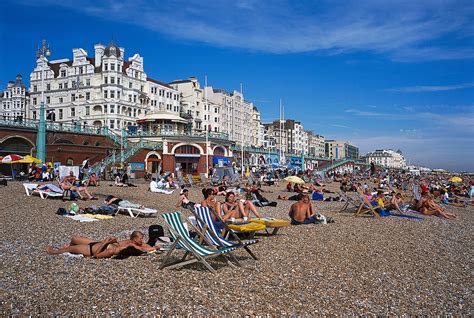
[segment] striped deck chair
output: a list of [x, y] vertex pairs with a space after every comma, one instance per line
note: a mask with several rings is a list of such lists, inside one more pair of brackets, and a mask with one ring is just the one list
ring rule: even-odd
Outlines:
[[249, 246], [257, 243], [257, 240], [242, 240], [230, 229], [225, 225], [226, 230], [232, 237], [236, 241], [230, 241], [224, 238], [217, 230], [214, 225], [209, 207], [196, 206], [192, 212], [196, 219], [197, 226], [199, 231], [206, 236], [208, 242], [215, 246], [220, 248], [233, 247], [243, 247], [248, 254], [255, 260], [259, 259], [255, 255], [250, 249]]
[[[223, 257], [228, 265], [235, 267], [226, 257], [228, 253], [236, 250], [236, 247], [228, 247], [215, 250], [205, 247], [192, 239], [189, 234], [182, 221], [180, 212], [175, 212], [171, 213], [166, 213], [162, 215], [165, 221], [170, 233], [174, 240], [174, 242], [165, 256], [159, 269], [167, 268], [172, 269], [198, 262], [204, 265], [210, 272], [215, 272], [215, 269], [205, 260], [209, 258]], [[172, 253], [178, 246], [181, 246], [186, 252], [179, 262], [170, 263], [169, 260]], [[193, 259], [186, 260], [188, 255], [192, 255]], [[237, 260], [233, 257], [234, 261], [239, 265]], [[232, 257], [231, 254], [228, 255]]]
[[381, 208], [381, 206], [373, 206], [370, 201], [366, 199], [365, 195], [362, 193], [360, 189], [357, 189], [356, 195], [359, 200], [359, 204], [360, 204], [358, 209], [355, 213], [355, 216], [371, 216], [380, 217], [380, 216], [376, 210], [377, 208]]
[[348, 209], [353, 208], [357, 209], [359, 208], [359, 204], [352, 198], [344, 192], [342, 190], [341, 192], [337, 192], [340, 198], [342, 198], [345, 202], [344, 206], [339, 211], [339, 212], [343, 212], [347, 210]]

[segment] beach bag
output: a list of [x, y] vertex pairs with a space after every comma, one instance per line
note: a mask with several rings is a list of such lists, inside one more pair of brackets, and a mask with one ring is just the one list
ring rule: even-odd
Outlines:
[[63, 215], [68, 215], [68, 211], [64, 208], [59, 208], [56, 213], [58, 215], [65, 216]]
[[116, 210], [112, 207], [108, 205], [103, 205], [99, 207], [97, 212], [96, 212], [97, 214], [108, 215], [113, 215], [115, 211]]

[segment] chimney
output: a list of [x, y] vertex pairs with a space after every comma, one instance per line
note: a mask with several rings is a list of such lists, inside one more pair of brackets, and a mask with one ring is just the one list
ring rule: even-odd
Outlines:
[[102, 62], [102, 58], [104, 54], [105, 46], [101, 44], [96, 44], [95, 46], [94, 44], [95, 54], [95, 65], [93, 66], [97, 67], [101, 66]]

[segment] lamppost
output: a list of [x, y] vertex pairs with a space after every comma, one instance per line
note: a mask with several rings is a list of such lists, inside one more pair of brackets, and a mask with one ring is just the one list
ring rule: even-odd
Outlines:
[[36, 146], [37, 153], [36, 154], [38, 158], [44, 163], [46, 159], [46, 128], [45, 115], [44, 92], [44, 73], [45, 63], [46, 57], [51, 55], [50, 46], [46, 44], [46, 40], [42, 40], [41, 47], [37, 50], [36, 55], [37, 59], [41, 59], [41, 93], [40, 114], [40, 118], [38, 128]]

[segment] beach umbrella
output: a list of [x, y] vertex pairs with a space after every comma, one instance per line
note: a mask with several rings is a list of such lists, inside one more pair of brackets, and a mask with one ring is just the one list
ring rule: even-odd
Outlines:
[[21, 159], [17, 161], [13, 162], [16, 163], [30, 163], [28, 164], [35, 163], [39, 163], [43, 162], [39, 159], [29, 155], [26, 155]]
[[459, 177], [455, 176], [456, 177], [451, 177], [453, 178], [449, 179], [449, 181], [454, 183], [458, 183], [463, 181], [464, 180]]
[[10, 154], [12, 155], [8, 155], [2, 158], [1, 163], [8, 164], [14, 163], [19, 160], [23, 159], [23, 157], [15, 154]]
[[285, 178], [284, 179], [284, 180], [297, 184], [304, 184], [305, 182], [304, 180], [296, 176], [289, 176]]

